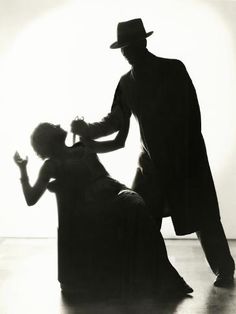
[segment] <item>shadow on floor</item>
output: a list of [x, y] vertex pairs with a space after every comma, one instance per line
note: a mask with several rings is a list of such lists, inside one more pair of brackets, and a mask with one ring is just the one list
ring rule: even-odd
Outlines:
[[62, 306], [64, 310], [62, 314], [76, 314], [80, 313], [87, 314], [120, 314], [124, 313], [129, 314], [141, 314], [145, 313], [152, 314], [172, 314], [176, 312], [177, 308], [184, 300], [193, 298], [191, 295], [180, 298], [174, 298], [167, 300], [168, 299], [157, 300], [146, 298], [141, 298], [137, 299], [133, 298], [109, 298], [105, 296], [101, 297], [84, 297], [82, 298], [76, 295], [72, 296], [67, 296], [62, 293]]

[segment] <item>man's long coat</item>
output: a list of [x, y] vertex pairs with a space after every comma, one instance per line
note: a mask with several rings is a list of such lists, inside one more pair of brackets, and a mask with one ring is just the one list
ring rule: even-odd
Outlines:
[[[201, 120], [199, 106], [195, 89], [183, 63], [179, 60], [160, 58], [148, 52], [146, 57], [142, 64], [133, 68], [120, 79], [115, 95], [111, 112], [118, 112], [117, 108], [121, 108], [124, 117], [127, 121], [132, 113], [136, 118], [140, 128], [141, 140], [143, 148], [139, 161], [139, 165], [133, 185], [134, 189], [141, 194], [149, 207], [153, 216], [158, 220], [163, 216], [171, 215], [176, 234], [181, 235], [187, 234], [201, 229], [202, 225], [219, 218], [219, 210], [217, 198], [208, 160], [203, 137], [201, 131]], [[104, 127], [103, 132], [113, 124], [117, 123], [115, 113], [104, 120], [104, 126], [101, 122], [99, 127]]]

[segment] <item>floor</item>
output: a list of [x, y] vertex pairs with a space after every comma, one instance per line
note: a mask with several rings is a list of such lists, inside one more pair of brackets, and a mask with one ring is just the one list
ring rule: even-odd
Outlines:
[[[166, 240], [168, 250], [170, 258], [173, 263], [186, 280], [194, 289], [192, 296], [175, 302], [173, 301], [158, 302], [152, 299], [129, 301], [113, 299], [104, 301], [83, 301], [69, 302], [62, 297], [57, 280], [57, 258], [56, 239], [23, 239], [8, 238], [4, 239], [0, 239], [0, 314], [100, 314], [155, 314], [236, 314], [236, 287], [228, 289], [216, 288], [212, 285], [214, 277], [205, 261], [202, 251], [197, 240]], [[236, 261], [236, 241], [230, 241], [231, 251]]]

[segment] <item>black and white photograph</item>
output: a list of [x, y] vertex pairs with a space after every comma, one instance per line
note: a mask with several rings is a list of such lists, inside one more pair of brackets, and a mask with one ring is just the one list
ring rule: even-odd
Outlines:
[[234, 314], [236, 310], [235, 266], [236, 254], [236, 0], [118, 0], [0, 0], [0, 117], [1, 149], [0, 250], [0, 314]]

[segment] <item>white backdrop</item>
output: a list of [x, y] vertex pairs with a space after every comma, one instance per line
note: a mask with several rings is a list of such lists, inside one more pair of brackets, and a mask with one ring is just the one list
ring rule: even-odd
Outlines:
[[[159, 56], [181, 59], [185, 64], [195, 85], [201, 107], [203, 131], [220, 204], [222, 218], [228, 238], [236, 238], [236, 160], [236, 89], [236, 5], [236, 1], [166, 0], [135, 1], [129, 0], [110, 1], [106, 0], [77, 0], [0, 0], [0, 91], [1, 116], [0, 126], [1, 142], [1, 163], [0, 236], [54, 236], [56, 232], [57, 218], [55, 196], [47, 192], [35, 207], [27, 207], [21, 192], [18, 170], [13, 162], [12, 157], [16, 148], [23, 155], [29, 155], [29, 172], [32, 184], [35, 180], [42, 161], [33, 153], [29, 143], [29, 137], [34, 127], [42, 121], [59, 123], [69, 130], [70, 121], [77, 115], [83, 116], [88, 120], [93, 121], [102, 118], [110, 109], [114, 91], [120, 76], [130, 68], [118, 50], [109, 50], [109, 45], [116, 40], [116, 26], [119, 21], [141, 17], [147, 31], [153, 30], [154, 34], [148, 39], [148, 49]], [[134, 174], [139, 148], [139, 138], [137, 126], [133, 120], [126, 149], [100, 156], [104, 164], [114, 177], [130, 186]], [[162, 230], [165, 237], [175, 236], [169, 219], [165, 219]], [[73, 137], [68, 135], [68, 145]]]

